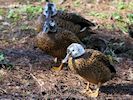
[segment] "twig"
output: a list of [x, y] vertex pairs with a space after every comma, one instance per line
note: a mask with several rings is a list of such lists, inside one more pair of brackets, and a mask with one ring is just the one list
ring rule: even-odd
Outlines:
[[66, 99], [69, 99], [71, 97], [72, 93], [70, 93], [67, 97]]
[[40, 82], [31, 72], [30, 74], [33, 78], [39, 85], [41, 89], [42, 92], [43, 89], [42, 84], [43, 86], [42, 82]]
[[3, 90], [0, 86], [0, 90], [5, 93], [7, 93], [7, 92], [4, 88]]

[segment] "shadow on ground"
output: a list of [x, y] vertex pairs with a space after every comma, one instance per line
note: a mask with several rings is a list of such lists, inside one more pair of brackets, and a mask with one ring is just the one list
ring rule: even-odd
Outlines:
[[124, 83], [122, 84], [109, 85], [103, 86], [101, 87], [100, 91], [107, 94], [116, 94], [127, 95], [125, 94], [133, 95], [133, 84], [129, 84], [125, 83], [124, 85]]

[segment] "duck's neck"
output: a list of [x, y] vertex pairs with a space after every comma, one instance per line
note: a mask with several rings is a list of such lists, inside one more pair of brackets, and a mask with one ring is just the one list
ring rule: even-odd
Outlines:
[[75, 62], [73, 58], [71, 56], [68, 61], [68, 65], [71, 71], [72, 70], [74, 73], [76, 69], [76, 67]]
[[77, 59], [85, 55], [85, 53], [80, 56], [74, 58], [72, 59]]

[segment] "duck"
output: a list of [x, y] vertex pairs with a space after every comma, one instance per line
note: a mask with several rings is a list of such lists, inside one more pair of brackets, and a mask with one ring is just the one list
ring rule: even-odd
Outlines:
[[85, 38], [83, 42], [86, 44], [86, 48], [94, 49], [102, 52], [103, 54], [107, 48], [107, 41], [104, 39], [97, 36], [91, 35], [93, 36], [91, 36], [85, 40]]
[[91, 31], [92, 26], [94, 29], [95, 25], [95, 24], [79, 15], [78, 15], [74, 13], [69, 13], [61, 10], [57, 10], [56, 7], [56, 5], [48, 0], [46, 0], [46, 4], [43, 12], [42, 15], [41, 13], [37, 20], [35, 24], [36, 24], [36, 29], [38, 33], [43, 30], [43, 26], [46, 19], [46, 17], [48, 14], [49, 11], [51, 15], [51, 16], [56, 22], [58, 26], [62, 28], [70, 31], [76, 34], [79, 39], [81, 39], [92, 34], [96, 34], [95, 33], [92, 29]]
[[55, 19], [54, 21], [51, 17], [51, 14], [49, 13], [47, 17], [43, 26], [43, 31], [40, 32], [40, 34], [39, 32], [35, 38], [35, 43], [36, 47], [37, 47], [42, 50], [46, 53], [58, 59], [63, 59], [65, 56], [66, 52], [64, 52], [71, 43], [75, 42], [83, 44], [83, 46], [85, 46], [76, 35], [72, 32], [68, 30], [66, 30], [58, 26], [57, 25], [55, 21]]
[[[97, 97], [99, 93], [99, 90], [102, 84], [108, 81], [114, 77], [116, 73], [116, 71], [114, 65], [111, 64], [107, 56], [105, 55], [101, 52], [97, 50], [91, 49], [84, 49], [84, 48], [81, 44], [77, 43], [72, 43], [72, 44], [68, 46], [67, 50], [67, 54], [65, 58], [62, 60], [62, 64], [61, 65], [67, 62], [70, 69], [70, 70], [81, 76], [81, 77], [87, 81], [87, 85], [85, 90], [84, 92], [87, 96], [92, 97]], [[93, 84], [97, 85], [97, 87], [95, 91], [92, 91], [89, 86], [89, 83], [93, 83]]]

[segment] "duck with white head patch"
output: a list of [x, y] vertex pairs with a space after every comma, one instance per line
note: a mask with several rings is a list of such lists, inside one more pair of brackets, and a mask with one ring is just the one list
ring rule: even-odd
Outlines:
[[[78, 74], [87, 81], [88, 81], [88, 84], [86, 88], [85, 94], [86, 94], [91, 97], [97, 97], [98, 95], [99, 89], [102, 84], [111, 79], [115, 75], [116, 71], [113, 65], [110, 64], [109, 59], [105, 56], [107, 55], [105, 55], [99, 51], [91, 49], [84, 49], [83, 46], [77, 43], [72, 43], [67, 49], [67, 53], [66, 57], [62, 60], [62, 64], [61, 65], [64, 63], [68, 62], [68, 65], [72, 71], [76, 72]], [[92, 83], [96, 84], [97, 85], [97, 89], [94, 91], [92, 91], [89, 87], [89, 82]]]
[[66, 30], [65, 30], [61, 28], [57, 25], [55, 20], [52, 18], [50, 17], [52, 16], [51, 11], [48, 10], [45, 22], [43, 26], [43, 31], [40, 32], [36, 37], [36, 46], [41, 49], [46, 53], [50, 55], [59, 59], [63, 59], [65, 56], [66, 52], [62, 52], [65, 51], [66, 51], [67, 47], [72, 43], [75, 42], [80, 43], [84, 45], [76, 35], [70, 31]]
[[92, 34], [95, 34], [95, 32], [91, 30], [90, 26], [91, 27], [95, 27], [95, 24], [91, 22], [88, 20], [87, 20], [81, 16], [74, 13], [69, 13], [64, 11], [58, 10], [56, 9], [56, 5], [48, 0], [46, 0], [46, 5], [45, 5], [43, 13], [39, 16], [37, 21], [36, 22], [37, 32], [39, 32], [43, 30], [43, 26], [47, 16], [48, 16], [48, 13], [50, 13], [52, 19], [56, 21], [57, 26], [69, 31], [73, 32], [79, 39], [81, 39]]

